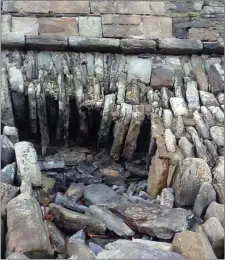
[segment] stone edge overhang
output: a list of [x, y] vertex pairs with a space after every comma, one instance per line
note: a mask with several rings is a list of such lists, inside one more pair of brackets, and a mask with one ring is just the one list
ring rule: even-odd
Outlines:
[[65, 36], [43, 35], [25, 35], [21, 33], [8, 32], [10, 33], [3, 33], [1, 40], [1, 49], [17, 49], [39, 51], [64, 51], [87, 52], [106, 52], [111, 53], [134, 54], [140, 54], [144, 53], [153, 54], [176, 55], [192, 55], [194, 54], [199, 55], [203, 54], [216, 55], [224, 55], [224, 42], [203, 42], [200, 40], [195, 40], [171, 38], [155, 39], [154, 40], [148, 39], [129, 39], [101, 38], [91, 38], [85, 37]]

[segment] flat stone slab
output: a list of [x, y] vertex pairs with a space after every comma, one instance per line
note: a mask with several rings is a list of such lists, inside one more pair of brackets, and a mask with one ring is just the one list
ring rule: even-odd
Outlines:
[[25, 46], [25, 35], [23, 33], [15, 32], [9, 32], [7, 33], [3, 33], [1, 36], [1, 47], [5, 49], [16, 48], [24, 48]]

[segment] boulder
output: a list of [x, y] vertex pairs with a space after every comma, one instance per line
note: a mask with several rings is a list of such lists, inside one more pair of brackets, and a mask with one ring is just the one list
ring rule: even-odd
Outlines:
[[14, 144], [18, 142], [19, 142], [18, 131], [16, 127], [4, 126], [3, 131], [3, 135], [7, 136], [12, 143]]
[[211, 184], [207, 182], [204, 182], [202, 183], [195, 201], [193, 209], [193, 213], [198, 217], [202, 217], [203, 214], [205, 210], [209, 205], [211, 202], [216, 201], [216, 193]]
[[[157, 248], [147, 243], [144, 243], [137, 241], [121, 240], [121, 239], [111, 243], [107, 244], [105, 247], [106, 250], [104, 250], [98, 254], [96, 259], [185, 259], [182, 256], [176, 253], [167, 251], [160, 249]], [[146, 242], [151, 242], [149, 241], [143, 241]]]
[[56, 225], [71, 232], [72, 231], [78, 231], [82, 229], [83, 229], [89, 232], [93, 232], [99, 234], [104, 234], [105, 230], [105, 225], [98, 221], [94, 220], [89, 217], [79, 213], [63, 208], [62, 206], [52, 203], [49, 205], [50, 209], [50, 214], [54, 215]]
[[219, 106], [219, 104], [215, 96], [211, 93], [205, 91], [201, 91], [200, 89], [199, 93], [201, 102], [203, 105], [203, 106], [207, 107], [212, 106]]
[[175, 196], [175, 204], [178, 206], [184, 206], [193, 205], [194, 203], [200, 188], [202, 182], [207, 182], [211, 183], [212, 182], [212, 178], [210, 169], [206, 162], [202, 159], [196, 158], [187, 158], [182, 161], [179, 162], [177, 167], [175, 173], [173, 181], [173, 185]]
[[14, 184], [16, 177], [16, 164], [14, 161], [14, 163], [6, 165], [1, 171], [1, 182], [8, 184], [14, 185]]
[[[18, 196], [10, 201], [7, 206], [7, 225], [8, 229], [7, 238], [7, 254], [9, 255], [13, 253], [23, 253], [31, 258], [45, 258], [52, 257], [53, 253], [49, 239], [47, 229], [43, 220], [40, 206], [36, 199], [31, 196], [27, 193], [23, 193]], [[24, 220], [26, 220], [26, 224], [24, 227]]]
[[122, 201], [122, 196], [115, 192], [114, 190], [107, 186], [103, 184], [92, 184], [84, 187], [84, 198], [87, 204], [91, 205], [102, 204], [115, 203], [120, 201], [121, 199]]
[[1, 215], [3, 218], [6, 214], [6, 210], [8, 202], [14, 198], [19, 192], [19, 187], [12, 186], [12, 185], [1, 182]]
[[15, 144], [15, 151], [18, 170], [17, 176], [19, 181], [21, 182], [22, 180], [26, 181], [30, 181], [33, 186], [40, 187], [42, 184], [42, 178], [41, 173], [37, 159], [37, 154], [34, 148], [33, 144], [23, 141], [24, 142], [19, 142]]
[[202, 226], [207, 236], [218, 259], [223, 259], [224, 253], [224, 229], [221, 223], [218, 218], [214, 217], [212, 217], [208, 219]]
[[13, 143], [11, 142], [7, 136], [1, 135], [1, 168], [2, 168], [9, 164], [13, 163], [15, 156], [15, 152]]
[[123, 219], [116, 215], [106, 208], [98, 207], [96, 205], [91, 205], [86, 213], [86, 215], [92, 217], [90, 218], [95, 219], [105, 224], [106, 228], [107, 228], [112, 231], [114, 231], [117, 235], [122, 236], [133, 236], [135, 233], [131, 230], [129, 226], [126, 225]]
[[172, 243], [174, 252], [176, 252], [188, 259], [217, 259], [209, 242], [207, 238], [207, 237], [202, 234], [196, 232], [188, 231], [183, 231], [183, 232], [176, 234], [174, 238]]
[[123, 217], [132, 229], [136, 230], [141, 233], [156, 237], [162, 239], [169, 239], [173, 238], [174, 234], [181, 231], [186, 230], [189, 226], [188, 219], [192, 219], [193, 215], [191, 211], [179, 208], [174, 208], [172, 209], [166, 206], [162, 206], [158, 204], [154, 203], [148, 205], [148, 206], [140, 204], [136, 204], [129, 202], [122, 202], [113, 207], [110, 207], [111, 210], [116, 213]]
[[219, 157], [216, 165], [212, 172], [213, 178], [213, 186], [216, 192], [217, 197], [220, 204], [224, 204], [225, 201], [224, 196], [225, 198], [224, 191], [224, 157]]
[[179, 147], [181, 150], [184, 158], [193, 157], [195, 157], [194, 149], [194, 145], [184, 136], [182, 136], [179, 141], [178, 143]]
[[214, 217], [218, 218], [223, 226], [224, 228], [224, 205], [218, 203], [214, 201], [214, 202], [211, 203], [207, 209], [206, 212], [204, 219], [207, 220], [212, 217]]
[[175, 117], [180, 116], [188, 116], [188, 109], [187, 104], [186, 104], [184, 99], [180, 97], [174, 97], [170, 98], [170, 104]]

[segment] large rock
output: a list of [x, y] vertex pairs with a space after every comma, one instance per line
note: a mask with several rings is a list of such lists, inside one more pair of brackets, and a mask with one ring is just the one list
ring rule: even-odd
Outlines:
[[210, 128], [210, 134], [212, 139], [219, 147], [224, 146], [224, 127], [214, 126]]
[[205, 123], [198, 111], [194, 111], [193, 114], [194, 120], [196, 125], [195, 126], [198, 133], [201, 138], [205, 139], [209, 139], [209, 128], [207, 124], [205, 124]]
[[106, 250], [104, 250], [100, 253], [98, 255], [96, 259], [183, 259], [182, 256], [176, 253], [163, 250], [151, 245], [150, 243], [151, 241], [143, 241], [145, 242], [149, 242], [149, 243], [143, 243], [139, 241], [135, 241], [123, 240], [120, 239], [112, 243], [107, 244], [105, 247]]
[[[34, 258], [45, 258], [52, 257], [53, 253], [49, 239], [47, 229], [43, 220], [40, 206], [36, 199], [31, 196], [27, 193], [23, 193], [10, 201], [7, 206], [7, 225], [8, 229], [7, 238], [7, 253], [8, 255], [19, 252], [25, 254], [29, 257]], [[24, 227], [24, 220], [26, 220], [26, 224]]]
[[84, 193], [84, 198], [87, 203], [88, 204], [90, 205], [101, 204], [116, 203], [122, 200], [122, 196], [115, 192], [114, 190], [107, 186], [103, 184], [90, 184], [92, 185], [85, 186]]
[[176, 150], [176, 139], [171, 130], [170, 129], [166, 129], [165, 132], [165, 141], [166, 147], [168, 152], [170, 152], [174, 153]]
[[128, 202], [122, 202], [111, 208], [115, 212], [122, 216], [131, 227], [141, 233], [156, 237], [162, 239], [169, 239], [173, 238], [174, 234], [181, 231], [185, 230], [189, 227], [188, 218], [191, 219], [193, 216], [192, 212], [184, 209], [178, 208], [174, 208], [172, 209], [168, 207], [153, 203], [147, 206], [139, 204], [136, 204]]
[[220, 107], [213, 106], [209, 106], [209, 110], [211, 113], [216, 122], [218, 122], [220, 124], [222, 123], [223, 125], [224, 121], [224, 113]]
[[71, 232], [72, 231], [78, 231], [82, 229], [84, 229], [88, 231], [89, 232], [93, 232], [99, 234], [104, 234], [105, 230], [105, 225], [98, 221], [94, 220], [89, 217], [79, 213], [63, 208], [62, 206], [52, 203], [49, 205], [50, 209], [50, 213], [54, 216], [55, 220], [55, 223], [61, 228], [63, 228]]
[[1, 182], [8, 184], [10, 184], [14, 185], [15, 180], [16, 176], [16, 163], [11, 163], [13, 164], [9, 164], [2, 169], [1, 172]]
[[208, 107], [209, 106], [219, 106], [219, 104], [215, 96], [211, 93], [204, 91], [199, 91], [200, 98], [203, 105], [204, 106]]
[[218, 218], [224, 227], [224, 205], [218, 203], [214, 201], [215, 202], [212, 202], [209, 206], [206, 211], [205, 218], [205, 220], [210, 219], [208, 218], [214, 217]]
[[189, 81], [191, 82], [187, 82], [186, 91], [186, 98], [188, 102], [188, 107], [190, 112], [194, 112], [195, 110], [199, 110], [200, 108], [199, 96], [197, 87], [197, 83], [194, 81]]
[[218, 218], [214, 217], [212, 217], [208, 219], [202, 226], [211, 244], [216, 255], [219, 259], [222, 259], [224, 255], [224, 229], [220, 222]]
[[194, 149], [194, 145], [184, 136], [182, 136], [179, 141], [178, 144], [182, 152], [184, 158], [193, 157], [195, 157]]
[[7, 136], [12, 143], [14, 144], [18, 142], [19, 142], [18, 131], [16, 127], [4, 126], [3, 131], [3, 135]]
[[176, 234], [173, 241], [173, 247], [174, 251], [184, 256], [185, 258], [190, 259], [217, 259], [209, 242], [207, 238], [207, 237], [202, 234], [196, 232], [188, 231], [183, 231], [183, 232]]
[[225, 200], [224, 189], [224, 157], [219, 157], [217, 164], [213, 170], [212, 174], [213, 176], [213, 186], [216, 192], [217, 197], [220, 204], [224, 204]]
[[187, 158], [182, 161], [179, 162], [175, 172], [173, 183], [174, 193], [175, 191], [175, 204], [178, 206], [182, 206], [193, 205], [194, 203], [200, 188], [202, 182], [212, 182], [212, 178], [210, 169], [206, 162], [204, 160], [197, 158]]
[[6, 210], [8, 202], [14, 198], [17, 194], [19, 191], [19, 187], [12, 186], [12, 185], [1, 182], [1, 215], [2, 217], [6, 215]]
[[1, 168], [5, 167], [8, 163], [9, 164], [13, 163], [13, 161], [15, 157], [15, 152], [13, 143], [11, 142], [7, 136], [1, 135]]
[[35, 186], [40, 187], [42, 184], [41, 172], [39, 166], [37, 159], [37, 154], [32, 144], [24, 141], [25, 142], [20, 142], [15, 144], [15, 148], [16, 158], [18, 170], [18, 176], [17, 174], [19, 181], [25, 180], [23, 181], [30, 181], [34, 187]]
[[170, 104], [173, 112], [176, 117], [179, 116], [188, 116], [188, 109], [184, 99], [179, 97], [174, 97], [170, 98]]
[[196, 199], [194, 205], [193, 209], [193, 213], [198, 217], [202, 217], [203, 214], [205, 209], [208, 207], [211, 202], [216, 201], [216, 195], [215, 191], [210, 183], [206, 182], [203, 182], [200, 188]]
[[100, 221], [105, 224], [107, 229], [114, 231], [117, 235], [122, 236], [133, 236], [135, 233], [131, 230], [129, 226], [126, 225], [122, 218], [121, 218], [114, 214], [106, 208], [97, 207], [96, 205], [91, 205], [86, 213], [86, 214], [92, 218], [97, 220]]

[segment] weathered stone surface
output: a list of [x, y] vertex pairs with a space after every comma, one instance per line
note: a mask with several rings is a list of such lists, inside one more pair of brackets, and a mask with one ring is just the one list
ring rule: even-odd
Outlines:
[[117, 1], [116, 4], [116, 8], [115, 12], [117, 13], [128, 14], [151, 14], [151, 11], [149, 3], [143, 1], [139, 2], [132, 1], [129, 3], [125, 1]]
[[184, 157], [185, 158], [191, 157], [195, 157], [194, 148], [193, 144], [184, 136], [182, 137], [181, 137], [178, 144], [181, 150]]
[[[133, 15], [126, 15], [108, 14], [104, 14], [106, 15], [102, 15], [102, 24], [122, 24], [129, 25], [127, 24], [137, 25], [141, 24], [141, 16]], [[138, 42], [137, 40], [136, 42]], [[134, 41], [135, 43], [135, 40]]]
[[6, 214], [6, 209], [8, 202], [16, 196], [19, 191], [19, 187], [12, 186], [12, 185], [1, 182], [1, 215], [3, 218]]
[[205, 73], [204, 69], [198, 67], [198, 68], [193, 69], [192, 72], [195, 75], [199, 90], [208, 92], [208, 79]]
[[113, 13], [114, 15], [116, 8], [116, 2], [112, 1], [104, 1], [100, 2], [94, 1], [96, 2], [90, 2], [91, 12], [93, 13], [100, 14], [104, 13], [102, 14], [109, 14]]
[[220, 92], [224, 92], [224, 85], [222, 80], [222, 76], [220, 72], [222, 69], [220, 65], [221, 64], [215, 63], [217, 64], [211, 64], [208, 74], [209, 78], [210, 86], [211, 84], [212, 93], [215, 95], [219, 94]]
[[208, 107], [211, 106], [219, 106], [219, 104], [217, 100], [213, 94], [205, 91], [199, 91], [200, 98], [203, 105], [204, 106]]
[[19, 142], [18, 131], [16, 127], [4, 126], [3, 131], [3, 135], [8, 137], [10, 141], [14, 144], [18, 142]]
[[179, 116], [188, 116], [188, 109], [184, 99], [182, 98], [177, 97], [173, 97], [171, 98], [170, 99], [170, 104], [173, 112], [176, 117]]
[[[145, 235], [141, 238], [143, 239], [137, 239], [133, 238], [132, 241], [133, 242], [138, 243], [154, 248], [163, 250], [168, 252], [172, 252], [172, 245], [171, 243], [155, 241], [150, 241], [149, 238], [149, 236]], [[148, 237], [148, 239], [144, 240], [143, 237]]]
[[14, 185], [15, 180], [16, 176], [16, 164], [14, 161], [14, 163], [6, 165], [2, 170], [1, 168], [1, 182], [8, 184]]
[[219, 34], [218, 30], [212, 30], [205, 28], [192, 28], [188, 30], [189, 34], [189, 39], [205, 41], [215, 41], [219, 38]]
[[86, 213], [86, 215], [90, 216], [93, 219], [95, 219], [105, 224], [106, 228], [115, 232], [117, 235], [122, 236], [133, 236], [135, 233], [131, 230], [129, 226], [127, 226], [123, 220], [121, 218], [114, 214], [106, 208], [103, 208], [92, 205], [92, 207], [91, 205]]
[[114, 203], [119, 202], [122, 198], [120, 195], [115, 192], [109, 187], [103, 184], [90, 184], [92, 185], [85, 186], [84, 193], [84, 198], [89, 205], [101, 204]]
[[204, 160], [196, 158], [187, 158], [178, 163], [178, 167], [176, 169], [173, 181], [173, 185], [175, 196], [175, 202], [177, 206], [180, 206], [193, 205], [194, 203], [200, 188], [202, 182], [207, 182], [211, 183], [212, 179], [210, 168]]
[[34, 17], [12, 17], [12, 32], [18, 32], [23, 33], [26, 35], [38, 35], [39, 26], [38, 19]]
[[111, 37], [114, 38], [134, 38], [143, 39], [143, 32], [141, 26], [137, 25], [103, 25], [103, 36], [107, 38]]
[[89, 217], [82, 214], [71, 211], [53, 203], [49, 204], [50, 209], [50, 213], [55, 217], [55, 221], [56, 225], [67, 230], [72, 231], [78, 231], [82, 229], [83, 229], [89, 232], [93, 232], [99, 234], [104, 234], [105, 230], [105, 225], [99, 222], [100, 221], [93, 220]]
[[10, 255], [5, 259], [10, 260], [16, 259], [20, 260], [29, 259], [25, 254], [19, 253], [14, 253]]
[[67, 250], [68, 257], [72, 257], [69, 259], [86, 259], [90, 260], [91, 259], [95, 259], [95, 255], [93, 253], [85, 243], [85, 242], [82, 241], [78, 239], [75, 239], [71, 237], [68, 241], [66, 246]]
[[206, 108], [208, 107], [202, 106], [201, 107], [201, 116], [202, 116], [204, 121], [207, 125], [209, 127], [213, 127], [215, 124], [215, 122], [212, 115], [208, 109]]
[[222, 111], [220, 107], [210, 106], [209, 105], [209, 109], [213, 116], [215, 120], [216, 121], [220, 123], [224, 123], [224, 112]]
[[41, 50], [48, 51], [46, 50], [53, 51], [61, 51], [67, 49], [68, 45], [68, 42], [67, 37], [63, 36], [53, 35], [41, 35], [33, 36], [30, 35], [26, 37], [26, 47], [29, 49]]
[[[8, 229], [7, 240], [8, 255], [17, 252], [24, 253], [32, 258], [38, 258], [51, 257], [53, 254], [46, 227], [43, 221], [42, 216], [41, 209], [38, 202], [31, 196], [27, 192], [18, 196], [9, 202], [7, 206], [7, 225]], [[24, 219], [26, 219], [26, 228], [24, 228]]]
[[209, 240], [216, 255], [219, 259], [223, 258], [224, 250], [224, 229], [220, 222], [218, 218], [214, 217], [212, 217], [208, 219], [202, 226]]
[[67, 196], [73, 197], [73, 199], [77, 201], [83, 196], [84, 192], [84, 184], [80, 183], [71, 183], [71, 184], [68, 188], [65, 194]]
[[171, 97], [169, 90], [168, 92], [168, 88], [164, 87], [162, 87], [160, 91], [162, 102], [162, 108], [167, 109], [169, 109], [169, 103], [170, 95]]
[[165, 38], [161, 40], [160, 38], [159, 43], [159, 48], [162, 53], [166, 54], [170, 54], [171, 52], [174, 54], [181, 54], [185, 55], [190, 54], [195, 54], [200, 53], [203, 48], [203, 45], [201, 41], [199, 40], [191, 40], [181, 39], [169, 38], [163, 37]]
[[49, 234], [49, 238], [53, 249], [60, 252], [65, 252], [66, 248], [66, 245], [65, 236], [57, 227], [53, 222], [49, 222], [48, 220], [47, 225], [47, 226]]
[[219, 219], [223, 226], [224, 228], [224, 205], [218, 203], [214, 201], [214, 202], [211, 203], [207, 209], [206, 212], [204, 219], [207, 220], [212, 217], [215, 217]]
[[200, 187], [197, 197], [196, 197], [193, 209], [193, 213], [198, 217], [202, 217], [203, 214], [205, 209], [208, 207], [211, 202], [216, 201], [216, 195], [215, 191], [210, 183], [206, 182], [203, 182]]
[[194, 111], [193, 115], [196, 126], [196, 129], [200, 137], [204, 139], [209, 139], [209, 128], [207, 124], [205, 124], [203, 120], [198, 111]]
[[77, 19], [72, 17], [52, 18], [46, 18], [42, 17], [44, 18], [39, 18], [39, 34], [42, 35], [56, 35], [71, 36], [75, 36], [79, 35], [78, 32], [78, 24]]
[[41, 174], [39, 166], [37, 159], [37, 154], [32, 144], [24, 141], [25, 142], [19, 142], [15, 144], [15, 151], [17, 164], [18, 170], [18, 177], [19, 181], [23, 181], [22, 180], [31, 182], [33, 186], [40, 186], [42, 185], [42, 181]]
[[224, 146], [224, 127], [223, 127], [214, 126], [210, 128], [210, 135], [212, 139], [219, 147]]
[[50, 10], [50, 1], [35, 1], [31, 2], [23, 1], [3, 1], [3, 11], [6, 12], [19, 12], [22, 10], [23, 12], [40, 13], [48, 13]]
[[195, 112], [193, 111], [198, 110], [200, 109], [199, 96], [197, 88], [197, 85], [195, 81], [191, 81], [187, 83], [186, 90], [186, 98], [188, 102], [188, 107], [190, 112]]
[[173, 117], [172, 111], [169, 109], [164, 109], [163, 112], [163, 116], [164, 126], [166, 129], [171, 127], [172, 123]]
[[175, 71], [174, 82], [174, 91], [175, 97], [184, 98], [184, 94], [183, 81], [183, 72], [182, 70], [177, 68]]
[[1, 135], [1, 168], [6, 166], [8, 164], [14, 163], [13, 162], [15, 158], [15, 152], [13, 143], [11, 142], [7, 136]]
[[90, 12], [89, 1], [63, 1], [57, 2], [51, 1], [51, 9], [50, 7], [51, 12], [56, 13], [65, 13], [72, 14], [70, 13], [77, 14], [89, 14]]
[[128, 58], [127, 62], [126, 69], [128, 72], [127, 80], [129, 84], [132, 80], [139, 80], [144, 83], [148, 84], [150, 82], [151, 72], [151, 61], [148, 59], [144, 59], [136, 57], [130, 57], [132, 58]]
[[100, 253], [98, 255], [96, 259], [149, 259], [147, 258], [156, 259], [165, 259], [169, 258], [174, 259], [184, 259], [178, 254], [162, 249], [157, 246], [154, 246], [150, 243], [153, 241], [140, 241], [140, 239], [129, 241], [131, 240], [129, 240], [120, 239], [112, 243], [107, 244], [104, 248], [108, 250], [104, 250]]
[[207, 237], [202, 234], [196, 232], [188, 231], [183, 231], [182, 233], [176, 234], [173, 241], [173, 245], [174, 251], [189, 259], [197, 259], [195, 258], [202, 259], [217, 259], [209, 242], [207, 238]]
[[220, 93], [217, 95], [217, 99], [220, 105], [223, 105], [224, 103], [224, 93]]
[[97, 256], [99, 253], [103, 251], [103, 248], [99, 245], [95, 243], [91, 242], [90, 241], [88, 245], [90, 249], [94, 254], [95, 255]]
[[160, 64], [156, 66], [153, 66], [152, 70], [151, 81], [151, 87], [154, 89], [159, 89], [162, 87], [172, 88], [174, 83], [174, 78], [175, 70], [173, 66], [165, 64]]
[[171, 128], [173, 133], [176, 138], [181, 138], [183, 135], [185, 131], [185, 125], [184, 127], [183, 117], [181, 116], [177, 116], [179, 117], [174, 117], [173, 119], [172, 128]]
[[121, 39], [120, 42], [120, 48], [123, 53], [144, 53], [155, 53], [156, 51], [156, 42], [152, 40], [142, 39], [144, 40], [130, 39]]
[[133, 108], [132, 116], [130, 124], [126, 138], [123, 152], [122, 156], [128, 160], [132, 160], [134, 152], [135, 152], [137, 146], [137, 142], [141, 127], [145, 117], [144, 105], [134, 105]]
[[164, 188], [161, 193], [160, 198], [160, 205], [166, 206], [170, 208], [173, 208], [174, 202], [174, 198], [173, 189], [169, 188]]
[[148, 16], [143, 16], [142, 21], [143, 26], [143, 30], [144, 38], [146, 39], [150, 39], [167, 38], [172, 37], [172, 18], [168, 17], [164, 17]]
[[102, 37], [102, 30], [101, 17], [79, 17], [79, 35], [82, 37]]
[[78, 51], [97, 51], [101, 50], [103, 52], [114, 52], [119, 50], [120, 41], [117, 39], [113, 39], [109, 38], [107, 39], [101, 38], [97, 38], [79, 37], [69, 37], [69, 47], [71, 50]]
[[216, 165], [212, 172], [213, 178], [213, 186], [216, 192], [217, 197], [220, 204], [224, 204], [225, 199], [224, 190], [224, 157], [219, 157]]
[[[132, 80], [126, 87], [125, 102], [128, 104], [135, 105], [139, 105], [140, 101], [140, 91], [138, 83], [136, 80]], [[133, 108], [135, 109], [134, 105]]]
[[[111, 209], [118, 213], [125, 218], [128, 223], [139, 232], [152, 236], [155, 236], [162, 239], [171, 239], [177, 231], [178, 232], [188, 229], [188, 225], [187, 216], [192, 217], [192, 212], [184, 209], [179, 208], [173, 209], [153, 203], [146, 206], [139, 204], [135, 204], [128, 202], [124, 202], [118, 204]], [[173, 223], [173, 225], [170, 224]]]
[[15, 48], [24, 48], [25, 46], [25, 37], [23, 33], [17, 32], [7, 32], [2, 34], [1, 43], [1, 47], [6, 49]]
[[7, 33], [11, 31], [11, 23], [12, 19], [11, 15], [7, 14], [3, 15], [1, 15], [1, 32], [3, 33]]
[[166, 147], [168, 152], [170, 152], [174, 153], [176, 150], [176, 139], [171, 130], [170, 129], [166, 129], [165, 132], [165, 141]]

